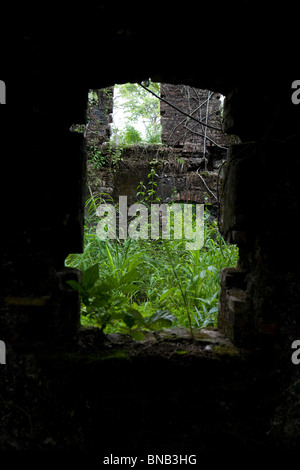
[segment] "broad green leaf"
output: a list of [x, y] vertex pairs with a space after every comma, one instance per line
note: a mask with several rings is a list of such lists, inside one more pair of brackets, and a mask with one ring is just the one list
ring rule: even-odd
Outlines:
[[88, 290], [89, 289], [94, 286], [95, 282], [98, 280], [99, 276], [99, 267], [98, 263], [97, 263], [92, 266], [86, 270], [82, 272], [82, 283], [84, 288]]
[[136, 321], [136, 320], [132, 315], [128, 314], [126, 314], [123, 318], [124, 323], [130, 328], [132, 328], [134, 325]]
[[133, 329], [129, 333], [132, 338], [138, 341], [142, 341], [145, 337], [145, 334], [141, 331]]
[[110, 315], [110, 319], [113, 320], [122, 320], [124, 319], [124, 315], [125, 315], [124, 311], [116, 311]]
[[134, 317], [139, 324], [143, 324], [144, 323], [144, 319], [140, 312], [136, 309], [132, 307], [128, 307], [127, 310], [127, 311], [130, 315]]
[[147, 325], [149, 329], [154, 330], [160, 330], [166, 328], [170, 328], [172, 325], [172, 321], [168, 319], [163, 319], [163, 318], [152, 322], [148, 325]]
[[169, 312], [170, 311], [158, 310], [150, 317], [146, 319], [145, 318], [145, 323], [149, 329], [153, 330], [157, 330], [170, 327], [172, 324], [172, 322], [176, 321], [176, 317]]
[[155, 321], [159, 319], [166, 319], [171, 321], [175, 321], [176, 319], [176, 317], [168, 311], [166, 310], [157, 310], [150, 318], [151, 321]]
[[105, 307], [107, 304], [108, 300], [110, 296], [109, 295], [104, 293], [102, 296], [98, 296], [91, 302], [90, 306], [96, 308]]
[[133, 269], [122, 276], [119, 283], [121, 287], [122, 286], [125, 285], [134, 281], [136, 281], [140, 280], [139, 273], [134, 269]]
[[118, 284], [113, 276], [107, 276], [104, 281], [99, 284], [96, 285], [88, 291], [91, 297], [100, 296], [106, 293], [110, 292], [118, 286]]
[[81, 284], [74, 280], [69, 280], [65, 282], [69, 285], [75, 290], [79, 291], [81, 293], [83, 292], [83, 288]]

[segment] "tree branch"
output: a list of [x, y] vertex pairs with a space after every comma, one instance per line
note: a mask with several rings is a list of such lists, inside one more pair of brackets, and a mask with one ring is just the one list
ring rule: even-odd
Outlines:
[[196, 172], [200, 178], [203, 183], [205, 187], [208, 191], [217, 201], [218, 203], [219, 201], [217, 197], [210, 189], [207, 185], [204, 179], [200, 174], [199, 171], [199, 167]]
[[159, 100], [164, 102], [182, 114], [206, 127], [223, 132], [222, 128], [216, 127], [208, 124], [202, 121], [187, 113], [181, 109], [176, 106], [172, 104], [149, 89], [140, 83], [138, 84], [147, 91], [155, 96]]

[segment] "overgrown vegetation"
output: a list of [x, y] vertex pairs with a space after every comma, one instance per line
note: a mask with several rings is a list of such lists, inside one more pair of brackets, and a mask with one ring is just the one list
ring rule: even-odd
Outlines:
[[119, 165], [123, 160], [122, 154], [123, 150], [123, 146], [115, 146], [110, 143], [108, 147], [104, 149], [98, 147], [94, 144], [89, 150], [88, 155], [88, 159], [92, 162], [95, 169], [100, 170], [101, 167], [108, 166], [112, 171], [116, 171], [118, 169]]
[[[100, 240], [96, 233], [96, 226], [98, 222], [97, 207], [103, 202], [101, 197], [91, 197], [86, 206], [84, 252], [80, 254], [70, 254], [66, 260], [66, 265], [77, 268], [82, 271], [82, 282], [69, 281], [70, 285], [80, 292], [82, 323], [99, 327], [103, 333], [115, 332], [128, 333], [137, 340], [141, 340], [146, 330], [157, 330], [175, 325], [189, 328], [193, 337], [193, 329], [217, 325], [220, 270], [224, 267], [236, 266], [239, 251], [236, 246], [226, 244], [218, 230], [217, 221], [211, 218], [209, 212], [205, 212], [204, 246], [199, 250], [187, 250], [185, 240], [172, 240], [152, 239]], [[114, 129], [113, 137], [103, 150], [95, 145], [90, 148], [89, 156], [97, 170], [106, 165], [115, 171], [122, 160], [122, 152], [125, 146], [143, 143], [160, 143], [159, 100], [151, 95], [145, 87], [157, 96], [160, 92], [159, 84], [149, 82], [141, 86], [136, 84], [127, 84], [116, 87], [122, 99], [122, 106], [128, 118], [122, 129]], [[150, 208], [152, 202], [160, 202], [156, 197], [157, 175], [152, 164], [147, 186], [141, 181], [136, 191], [137, 201]], [[146, 130], [144, 136], [134, 125], [140, 118], [143, 122]]]
[[222, 267], [236, 265], [238, 254], [236, 246], [226, 244], [218, 230], [216, 220], [210, 221], [210, 214], [205, 212], [205, 237], [204, 246], [199, 250], [190, 250], [186, 249], [184, 240], [147, 240], [143, 239], [131, 240], [101, 240], [96, 236], [95, 226], [97, 222], [96, 207], [102, 201], [94, 199], [88, 200], [85, 230], [85, 246], [83, 254], [70, 254], [66, 260], [66, 265], [80, 269], [82, 273], [82, 284], [69, 280], [70, 285], [79, 291], [82, 303], [82, 323], [97, 326], [105, 333], [114, 332], [128, 333], [137, 340], [143, 339], [145, 331], [165, 328], [173, 325], [182, 326], [190, 329], [211, 326], [216, 326], [218, 307], [219, 285], [219, 274]]
[[[120, 85], [115, 85], [114, 90], [114, 118], [117, 122], [118, 113], [122, 112], [122, 127], [118, 128], [118, 124], [114, 123], [113, 127], [112, 142], [118, 146], [124, 146], [141, 143], [152, 144], [161, 144], [160, 103], [160, 101], [139, 85], [130, 83]], [[160, 83], [149, 82], [147, 84], [152, 92], [160, 94]]]
[[[89, 143], [88, 148], [88, 157], [92, 162], [95, 169], [98, 170], [105, 166], [110, 168], [112, 171], [116, 171], [123, 159], [122, 155], [125, 148], [134, 145], [148, 145], [161, 144], [160, 104], [159, 100], [150, 93], [137, 84], [127, 83], [114, 86], [115, 97], [113, 106], [115, 122], [111, 126], [111, 135], [105, 143], [98, 144], [98, 138], [102, 139], [104, 136], [89, 124], [94, 123], [90, 113], [91, 109], [96, 106], [100, 115], [107, 115], [109, 111], [109, 104], [112, 91], [110, 88], [106, 89], [102, 89], [100, 94], [96, 91], [90, 90], [88, 97], [88, 121], [87, 125], [81, 124], [74, 124], [71, 131], [82, 133], [86, 136]], [[149, 82], [149, 89], [153, 92], [160, 94], [160, 83]], [[121, 120], [116, 118], [121, 114]], [[98, 118], [100, 123], [103, 117]]]

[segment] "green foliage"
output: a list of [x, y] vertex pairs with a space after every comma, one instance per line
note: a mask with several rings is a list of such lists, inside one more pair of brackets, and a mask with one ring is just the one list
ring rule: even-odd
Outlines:
[[116, 171], [118, 169], [119, 165], [123, 160], [122, 154], [123, 150], [123, 145], [116, 146], [111, 142], [108, 148], [102, 149], [94, 145], [89, 149], [88, 158], [92, 161], [94, 168], [99, 170], [104, 166], [109, 167], [112, 171]]
[[99, 169], [103, 166], [105, 166], [108, 162], [107, 163], [107, 158], [99, 148], [95, 145], [93, 145], [89, 151], [89, 157], [92, 161], [94, 166], [94, 168]]
[[[157, 124], [160, 112], [160, 104], [158, 99], [137, 84], [129, 83], [119, 85], [115, 85], [122, 99], [122, 106], [125, 111], [132, 121], [136, 121], [140, 118], [143, 118], [143, 120], [152, 124]], [[160, 94], [160, 84], [151, 82], [148, 87], [148, 88], [156, 93]]]
[[139, 202], [145, 204], [149, 209], [151, 203], [159, 203], [160, 199], [156, 194], [157, 185], [156, 178], [158, 178], [158, 176], [155, 170], [152, 165], [150, 172], [147, 176], [148, 180], [148, 184], [146, 187], [142, 181], [141, 181], [137, 188], [137, 191], [136, 196]]
[[138, 144], [142, 142], [142, 136], [140, 132], [133, 126], [131, 125], [127, 125], [124, 130], [121, 134], [120, 137], [120, 141], [121, 145], [125, 146], [130, 145], [134, 145]]
[[[146, 136], [143, 142], [150, 144], [161, 144], [160, 104], [159, 100], [139, 85], [130, 83], [119, 85], [115, 85], [115, 90], [120, 98], [114, 100], [114, 111], [122, 110], [124, 113], [124, 119], [125, 127], [123, 132], [121, 132], [120, 138], [123, 145], [137, 144], [143, 141], [141, 133], [134, 127], [133, 123], [142, 122], [145, 127]], [[148, 88], [158, 94], [160, 93], [160, 84], [158, 83], [149, 82]], [[118, 132], [117, 128], [114, 132]]]
[[161, 127], [158, 123], [157, 125], [150, 125], [146, 127], [146, 143], [154, 145], [156, 144], [160, 144], [161, 142]]
[[95, 212], [97, 205], [101, 203], [101, 198], [88, 200], [85, 233], [85, 245], [83, 254], [70, 254], [66, 260], [66, 265], [82, 270], [82, 282], [69, 281], [69, 284], [79, 292], [82, 303], [82, 321], [86, 324], [96, 325], [105, 333], [116, 331], [129, 334], [137, 340], [142, 339], [145, 331], [169, 327], [175, 323], [190, 329], [217, 325], [220, 269], [227, 266], [236, 266], [239, 251], [236, 246], [226, 244], [219, 232], [216, 221], [209, 222], [209, 213], [205, 213], [205, 246], [199, 250], [187, 250], [183, 240], [162, 240], [128, 239], [122, 242], [118, 240], [111, 241], [98, 239], [95, 232], [95, 224], [98, 220]]
[[[123, 100], [122, 104], [115, 101], [114, 106], [115, 109], [122, 108], [125, 112], [124, 128], [121, 130], [113, 127], [113, 135], [108, 147], [104, 149], [96, 145], [92, 145], [89, 150], [89, 154], [88, 158], [92, 161], [94, 168], [99, 170], [104, 166], [110, 167], [112, 171], [116, 171], [119, 167], [119, 163], [123, 160], [122, 153], [126, 146], [144, 144], [161, 144], [161, 135], [160, 114], [159, 101], [149, 93], [137, 84], [126, 83], [128, 84], [115, 86]], [[99, 97], [96, 91], [89, 92], [89, 107], [98, 103]], [[135, 125], [141, 118], [145, 126], [145, 138]], [[150, 83], [149, 88], [159, 94], [160, 85], [156, 83]], [[74, 130], [84, 132], [85, 126], [78, 125]]]
[[69, 285], [79, 292], [83, 304], [82, 315], [88, 318], [90, 322], [104, 331], [108, 325], [113, 326], [123, 333], [128, 333], [134, 338], [139, 340], [143, 339], [145, 330], [154, 330], [169, 327], [176, 318], [167, 310], [157, 310], [149, 316], [145, 316], [134, 299], [140, 288], [143, 258], [143, 253], [130, 250], [131, 240], [127, 239], [120, 250], [119, 242], [113, 243], [98, 240], [99, 251], [96, 256], [102, 259], [83, 270], [81, 284], [72, 280], [68, 281]]
[[119, 167], [119, 165], [123, 160], [122, 154], [123, 148], [122, 146], [115, 146], [111, 144], [110, 144], [109, 148], [110, 162], [111, 168], [116, 172]]

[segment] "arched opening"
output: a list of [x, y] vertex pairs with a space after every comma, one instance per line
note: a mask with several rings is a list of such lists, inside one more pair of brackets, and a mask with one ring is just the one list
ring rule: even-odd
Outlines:
[[[87, 143], [87, 176], [85, 198], [84, 250], [82, 254], [69, 254], [65, 265], [82, 271], [82, 284], [70, 280], [70, 285], [79, 291], [81, 299], [81, 319], [83, 325], [94, 325], [106, 334], [120, 332], [129, 335], [136, 340], [142, 340], [151, 332], [165, 329], [190, 333], [192, 340], [203, 328], [216, 329], [218, 322], [218, 307], [220, 291], [220, 273], [223, 268], [236, 266], [239, 248], [224, 241], [219, 229], [219, 189], [222, 168], [226, 162], [228, 145], [239, 141], [238, 137], [225, 135], [222, 129], [223, 95], [186, 85], [158, 84], [149, 80], [136, 84], [128, 84], [90, 91], [88, 95], [87, 125], [73, 124], [70, 130], [83, 133]], [[113, 231], [104, 235], [101, 227], [107, 213], [104, 207], [113, 211]], [[122, 122], [119, 117], [125, 113], [116, 102], [116, 89], [126, 103], [127, 121]], [[126, 212], [126, 237], [121, 234], [121, 204], [123, 208]], [[174, 208], [182, 216], [180, 230], [175, 230]], [[154, 230], [154, 207], [159, 211], [158, 228]], [[141, 210], [146, 210], [147, 216], [143, 231], [141, 227]], [[171, 232], [164, 236], [169, 223]], [[116, 106], [118, 111], [118, 122], [115, 118]], [[190, 226], [193, 236], [187, 235]], [[155, 136], [159, 132], [163, 141]], [[142, 122], [145, 128], [136, 127]], [[197, 231], [196, 239], [200, 241], [193, 245]]]

